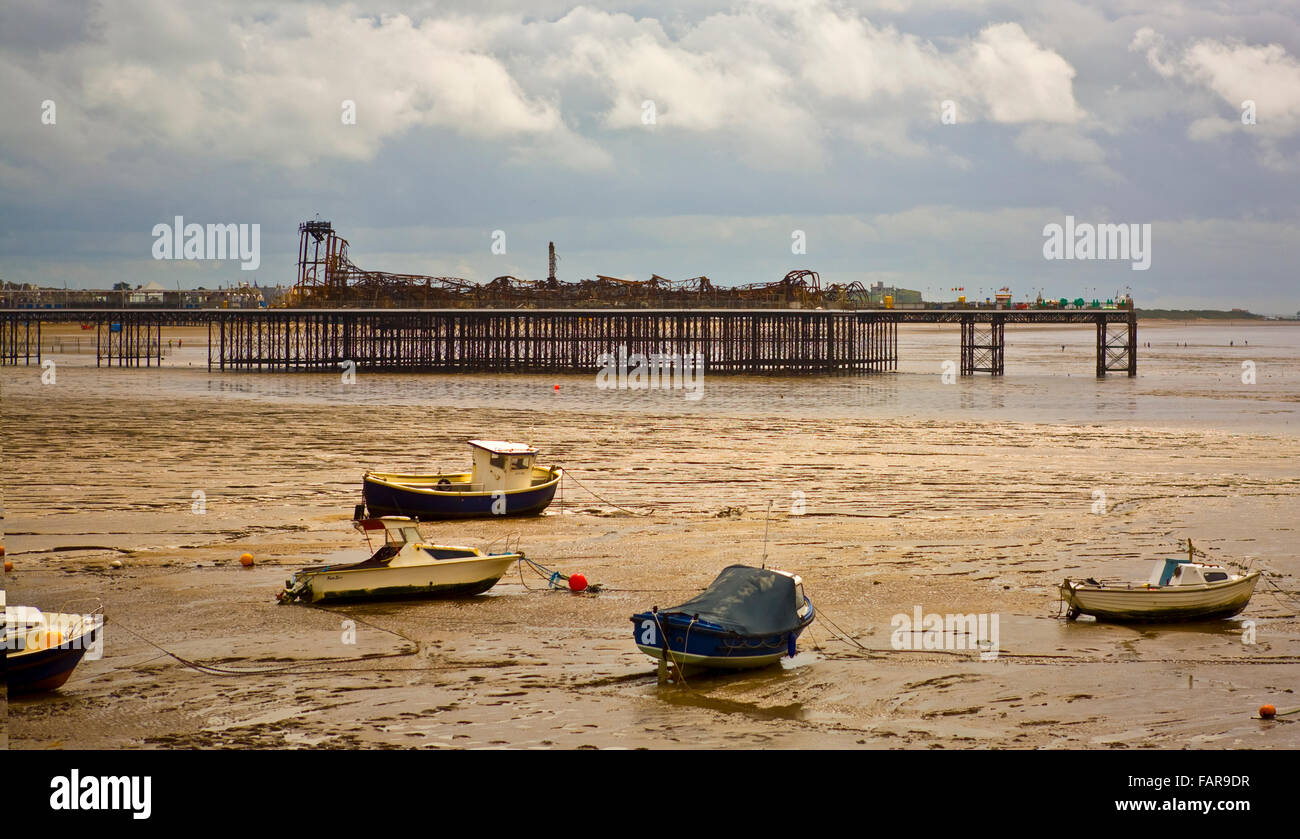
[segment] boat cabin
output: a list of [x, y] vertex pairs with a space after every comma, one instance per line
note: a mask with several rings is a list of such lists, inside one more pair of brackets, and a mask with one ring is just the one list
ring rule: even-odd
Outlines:
[[1152, 587], [1199, 585], [1227, 581], [1231, 575], [1222, 567], [1194, 563], [1186, 559], [1165, 559], [1163, 563], [1158, 564], [1153, 571], [1148, 584]]
[[378, 535], [377, 531], [383, 531], [384, 545], [399, 549], [407, 544], [417, 544], [423, 541], [417, 523], [410, 518], [391, 516], [379, 517], [381, 518], [360, 519], [355, 522], [356, 527], [362, 531], [368, 540], [373, 535]]
[[792, 579], [794, 583], [794, 593], [795, 597], [794, 602], [796, 613], [801, 618], [808, 612], [809, 606], [804, 593], [802, 578], [798, 575], [778, 569], [771, 569], [776, 573], [783, 575]]
[[[378, 518], [356, 520], [355, 525], [365, 534], [368, 544], [371, 536], [383, 531], [384, 541], [369, 561], [388, 560], [400, 554], [406, 557], [418, 556], [422, 552], [438, 560], [475, 557], [484, 555], [479, 549], [466, 547], [433, 545], [425, 542], [416, 521], [406, 517], [386, 516]], [[395, 565], [411, 564], [398, 559], [393, 561]]]
[[534, 463], [538, 450], [526, 444], [483, 440], [470, 440], [469, 444], [473, 447], [473, 471], [471, 481], [476, 490], [487, 492], [524, 490], [532, 487]]

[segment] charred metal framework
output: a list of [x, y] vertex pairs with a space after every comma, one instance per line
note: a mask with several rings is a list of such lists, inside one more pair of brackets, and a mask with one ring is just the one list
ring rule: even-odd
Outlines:
[[210, 370], [336, 370], [343, 361], [354, 361], [359, 369], [382, 371], [431, 371], [576, 372], [594, 369], [601, 354], [626, 347], [629, 354], [703, 354], [710, 372], [778, 375], [811, 373], [897, 370], [899, 324], [944, 323], [961, 326], [961, 375], [1004, 373], [1005, 327], [1009, 324], [1094, 324], [1097, 331], [1097, 376], [1118, 372], [1137, 373], [1137, 319], [1135, 310], [872, 310], [868, 311], [720, 309], [361, 309], [120, 310], [109, 309], [0, 310], [0, 364], [40, 364], [40, 322], [79, 322], [97, 327], [97, 358], [100, 365], [151, 366], [161, 362], [161, 327], [171, 325], [208, 325]]
[[504, 275], [482, 284], [459, 278], [401, 274], [364, 270], [349, 260], [347, 240], [337, 234], [329, 221], [316, 221], [300, 223], [298, 273], [291, 300], [295, 307], [545, 308], [568, 307], [711, 308], [744, 307], [751, 308], [832, 305], [852, 306], [869, 302], [869, 291], [858, 282], [822, 289], [817, 271], [796, 269], [777, 282], [724, 287], [715, 285], [705, 276], [676, 281], [655, 275], [643, 282], [602, 275], [572, 283], [557, 280], [555, 243], [548, 243], [548, 277], [540, 282]]

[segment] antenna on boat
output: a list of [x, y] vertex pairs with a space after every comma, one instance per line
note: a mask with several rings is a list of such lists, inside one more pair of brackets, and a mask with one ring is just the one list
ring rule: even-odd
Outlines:
[[768, 532], [770, 528], [770, 524], [771, 500], [769, 499], [767, 506], [767, 513], [765, 523], [765, 528], [764, 543], [762, 561], [762, 567], [765, 571], [766, 565], [768, 537]]

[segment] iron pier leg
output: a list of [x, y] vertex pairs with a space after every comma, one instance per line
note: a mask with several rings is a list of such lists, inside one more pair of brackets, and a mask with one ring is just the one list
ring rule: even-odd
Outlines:
[[1136, 311], [1130, 299], [1128, 317], [1128, 375], [1134, 378], [1137, 374], [1137, 350], [1138, 346], [1137, 337], [1137, 322]]
[[1097, 345], [1096, 350], [1097, 354], [1096, 369], [1096, 374], [1097, 378], [1105, 378], [1107, 366], [1106, 359], [1107, 337], [1107, 324], [1104, 315], [1099, 315], [1096, 322], [1097, 338]]

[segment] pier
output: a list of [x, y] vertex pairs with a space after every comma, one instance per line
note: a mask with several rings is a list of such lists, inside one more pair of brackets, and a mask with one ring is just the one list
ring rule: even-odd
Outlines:
[[207, 326], [209, 368], [218, 371], [333, 371], [352, 361], [358, 370], [404, 372], [585, 372], [599, 368], [601, 356], [625, 348], [628, 354], [688, 357], [698, 353], [711, 374], [784, 375], [894, 371], [898, 362], [898, 326], [908, 324], [960, 324], [960, 375], [1004, 375], [1006, 326], [1024, 324], [1090, 324], [1096, 329], [1096, 376], [1117, 372], [1137, 375], [1137, 323], [1134, 309], [1001, 310], [997, 309], [880, 309], [858, 310], [735, 309], [106, 309], [0, 310], [0, 364], [40, 364], [40, 323], [77, 322], [95, 329], [98, 366], [153, 366], [161, 363], [161, 329], [168, 326]]

